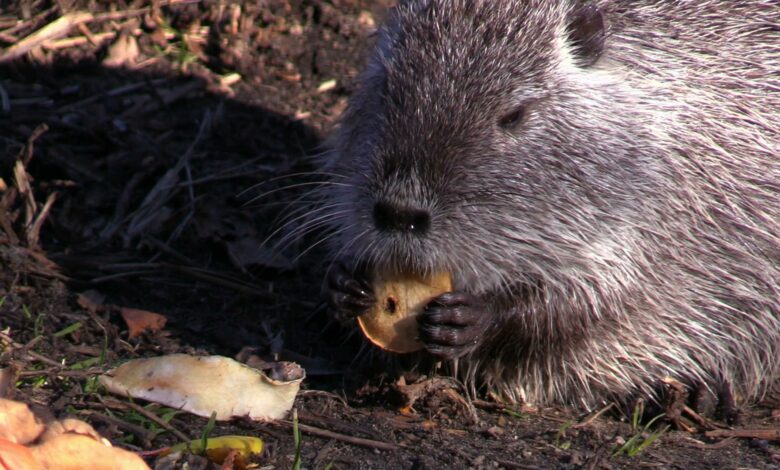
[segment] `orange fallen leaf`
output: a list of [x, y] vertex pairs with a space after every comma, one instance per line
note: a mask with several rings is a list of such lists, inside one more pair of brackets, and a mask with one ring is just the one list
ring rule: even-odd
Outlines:
[[4, 439], [0, 438], [0, 470], [43, 470], [42, 466], [35, 458], [30, 449], [20, 444]]
[[79, 434], [65, 433], [48, 440], [41, 444], [30, 449], [36, 460], [45, 468], [64, 470], [78, 470], [86, 468], [93, 470], [150, 470], [142, 458], [132, 452], [122, 449], [108, 446], [88, 436]]
[[44, 430], [44, 425], [38, 421], [27, 405], [23, 403], [5, 399], [0, 399], [0, 439], [4, 439], [13, 443], [26, 444], [33, 441], [38, 438]]
[[62, 434], [69, 433], [86, 436], [109, 445], [110, 442], [101, 437], [90, 424], [80, 420], [72, 418], [67, 418], [62, 420], [52, 422], [48, 424], [44, 432], [40, 437], [38, 441], [42, 443], [57, 437]]
[[157, 332], [163, 329], [167, 321], [166, 317], [160, 314], [143, 310], [125, 307], [120, 307], [120, 313], [128, 327], [130, 340], [137, 337], [145, 331]]
[[[126, 470], [149, 470], [148, 466], [138, 455], [122, 449], [111, 447], [110, 442], [100, 436], [88, 423], [72, 418], [52, 422], [45, 426], [39, 421], [26, 404], [6, 399], [0, 399], [0, 470], [41, 470], [45, 469], [72, 470], [87, 468], [97, 470], [109, 469]], [[37, 445], [30, 447], [23, 445], [37, 441]]]
[[421, 426], [424, 430], [428, 430], [429, 431], [434, 429], [438, 427], [438, 426], [435, 421], [428, 420], [424, 420]]

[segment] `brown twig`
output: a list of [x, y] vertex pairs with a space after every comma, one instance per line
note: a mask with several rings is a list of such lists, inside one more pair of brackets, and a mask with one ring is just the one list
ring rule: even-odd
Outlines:
[[91, 21], [94, 18], [92, 14], [85, 12], [72, 12], [64, 15], [55, 20], [31, 34], [5, 50], [0, 57], [0, 63], [8, 62], [25, 54], [31, 50], [47, 41], [57, 39], [66, 35], [73, 28], [85, 22]]
[[496, 459], [496, 463], [503, 467], [510, 469], [533, 470], [541, 470], [545, 468], [537, 465], [529, 465], [502, 459]]
[[47, 41], [41, 45], [46, 49], [51, 50], [56, 50], [69, 48], [83, 45], [89, 43], [95, 46], [99, 46], [103, 43], [116, 37], [117, 32], [112, 31], [94, 34], [90, 36], [81, 36], [65, 38], [54, 41]]
[[711, 438], [728, 437], [749, 438], [767, 440], [780, 440], [780, 429], [741, 429], [737, 430], [720, 429], [716, 430], [705, 431], [705, 436]]
[[58, 196], [58, 193], [54, 192], [48, 196], [46, 201], [41, 209], [35, 217], [35, 219], [29, 227], [26, 234], [28, 246], [31, 248], [37, 248], [40, 235], [41, 228]]
[[16, 342], [8, 335], [6, 333], [0, 332], [0, 339], [10, 345], [14, 349], [21, 350], [30, 358], [37, 361], [42, 362], [57, 368], [63, 368], [62, 364], [36, 352], [27, 350], [39, 341], [41, 337], [35, 338], [25, 345]]
[[580, 428], [588, 426], [606, 412], [610, 410], [614, 407], [614, 403], [611, 403], [606, 406], [602, 408], [595, 413], [594, 413], [581, 422], [573, 425], [572, 424], [571, 428]]
[[685, 414], [704, 430], [713, 430], [718, 428], [715, 423], [702, 416], [694, 410], [688, 406], [684, 406], [683, 411]]
[[[354, 437], [338, 433], [308, 425], [298, 423], [298, 427], [302, 432], [325, 438], [334, 439], [354, 445], [376, 449], [390, 451], [399, 450], [402, 446], [386, 442]], [[292, 429], [293, 425], [292, 421], [281, 420], [270, 424], [286, 426], [285, 427]]]
[[81, 370], [63, 370], [61, 365], [60, 367], [54, 367], [46, 369], [37, 370], [21, 371], [18, 373], [19, 377], [33, 377], [44, 376], [53, 377], [88, 378], [104, 372], [103, 368], [92, 368]]
[[[57, 10], [59, 6], [55, 5], [38, 14], [35, 18], [30, 19], [26, 21], [20, 21], [15, 25], [3, 31], [2, 30], [2, 34], [10, 36], [14, 36], [18, 33], [28, 28], [34, 27], [37, 25], [42, 23], [46, 18]], [[12, 41], [17, 43], [18, 40]]]

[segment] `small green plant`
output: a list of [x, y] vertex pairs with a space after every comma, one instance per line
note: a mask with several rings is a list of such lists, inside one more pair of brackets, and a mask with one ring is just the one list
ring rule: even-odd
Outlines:
[[564, 437], [567, 430], [574, 424], [574, 420], [569, 420], [562, 424], [558, 431], [556, 435], [555, 442], [555, 446], [561, 449], [566, 450], [571, 447], [571, 441], [567, 440], [561, 441]]
[[632, 431], [635, 433], [625, 443], [613, 452], [612, 456], [615, 457], [622, 455], [633, 457], [639, 454], [647, 448], [669, 429], [668, 425], [659, 430], [653, 432], [648, 435], [649, 429], [660, 419], [666, 415], [663, 413], [653, 418], [646, 424], [640, 428], [641, 408], [636, 406], [632, 418]]
[[216, 422], [216, 412], [212, 412], [212, 413], [201, 435], [201, 450], [202, 448], [204, 453], [208, 447], [208, 439], [215, 426]]
[[43, 325], [46, 315], [42, 313], [38, 315], [37, 315], [34, 322], [33, 331], [34, 337], [42, 336], [43, 332]]
[[53, 334], [53, 337], [58, 338], [65, 336], [74, 332], [78, 330], [82, 327], [82, 322], [76, 322], [72, 324]]
[[509, 409], [505, 409], [501, 410], [507, 415], [518, 419], [524, 420], [528, 419], [528, 415]]
[[70, 366], [70, 370], [82, 370], [100, 364], [100, 357], [92, 357], [75, 363]]
[[28, 321], [33, 319], [32, 313], [30, 311], [28, 306], [23, 304], [22, 306], [22, 310], [25, 316], [25, 317]]
[[297, 409], [293, 409], [293, 434], [295, 449], [295, 455], [292, 467], [293, 470], [300, 470], [302, 466], [301, 458], [303, 441], [301, 432], [299, 428], [298, 422], [298, 418]]

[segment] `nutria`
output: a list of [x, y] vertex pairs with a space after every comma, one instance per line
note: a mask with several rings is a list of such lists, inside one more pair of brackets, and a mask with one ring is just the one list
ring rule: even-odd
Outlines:
[[430, 356], [457, 361], [466, 378], [511, 400], [590, 407], [639, 395], [658, 398], [659, 384], [666, 375], [719, 397], [758, 398], [767, 390], [780, 371], [780, 3], [764, 0], [643, 1], [485, 0], [402, 0], [378, 33], [375, 49], [324, 158], [322, 170], [330, 176], [318, 215], [330, 214], [333, 259], [345, 265], [331, 276], [331, 301], [342, 313], [357, 316], [374, 300], [367, 278], [376, 270], [413, 273], [450, 272], [456, 289], [431, 301], [419, 319], [419, 334]]

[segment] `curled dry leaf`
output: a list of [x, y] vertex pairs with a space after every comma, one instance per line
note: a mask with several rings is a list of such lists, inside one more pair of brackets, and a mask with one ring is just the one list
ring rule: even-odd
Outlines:
[[6, 399], [0, 399], [0, 439], [4, 439], [13, 443], [26, 444], [35, 440], [44, 432], [45, 426], [35, 416], [26, 404]]
[[366, 337], [376, 345], [391, 352], [404, 353], [416, 351], [422, 348], [422, 344], [417, 337], [417, 322], [415, 318], [431, 299], [452, 289], [451, 279], [449, 273], [441, 273], [427, 278], [409, 276], [391, 276], [375, 275], [373, 286], [377, 302], [369, 312], [358, 317], [358, 323]]
[[30, 449], [35, 459], [47, 469], [70, 470], [79, 470], [87, 468], [94, 470], [150, 470], [142, 458], [131, 452], [108, 445], [91, 437], [82, 434], [64, 433], [50, 439]]
[[109, 441], [99, 435], [91, 425], [81, 420], [71, 418], [67, 418], [62, 420], [56, 421], [49, 423], [39, 440], [41, 442], [45, 442], [53, 439], [62, 434], [68, 433], [77, 434], [89, 437], [95, 440], [99, 441], [105, 445], [110, 445]]
[[100, 377], [100, 382], [112, 393], [150, 401], [181, 409], [207, 418], [215, 411], [217, 420], [226, 420], [232, 417], [248, 417], [255, 420], [270, 420], [282, 418], [291, 407], [306, 372], [295, 363], [275, 363], [274, 378], [270, 378], [264, 373], [229, 358], [218, 356], [197, 357], [180, 354], [175, 354], [160, 357], [132, 360]]
[[109, 46], [107, 53], [107, 57], [103, 60], [103, 65], [107, 67], [116, 67], [129, 66], [133, 65], [140, 54], [139, 46], [135, 37], [123, 31], [117, 38], [114, 43]]
[[143, 310], [125, 307], [120, 307], [120, 313], [128, 327], [129, 337], [131, 339], [138, 337], [145, 331], [150, 331], [154, 332], [162, 330], [167, 322], [167, 318], [160, 314]]
[[0, 439], [0, 470], [42, 470], [43, 466], [37, 461], [31, 450], [23, 445], [1, 438]]
[[[88, 423], [74, 419], [67, 419], [50, 423], [46, 427], [39, 421], [26, 404], [0, 398], [0, 470], [29, 470], [46, 469], [73, 470], [87, 468], [97, 470], [107, 469], [126, 470], [140, 470], [149, 468], [141, 458], [132, 452], [112, 447], [110, 443], [99, 435]], [[30, 448], [23, 444], [38, 443]]]

